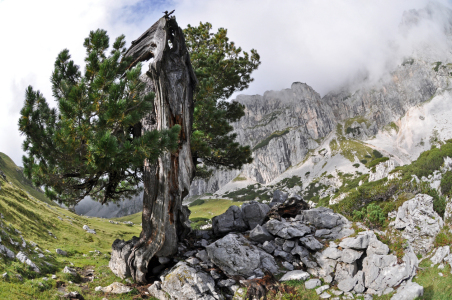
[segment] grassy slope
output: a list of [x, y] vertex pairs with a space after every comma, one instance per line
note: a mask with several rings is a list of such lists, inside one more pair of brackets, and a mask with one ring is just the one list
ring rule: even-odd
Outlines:
[[27, 192], [34, 197], [44, 202], [48, 203], [52, 205], [57, 205], [51, 201], [46, 197], [44, 193], [34, 188], [32, 182], [24, 176], [22, 169], [17, 166], [6, 154], [0, 152], [0, 169], [6, 176], [8, 181], [12, 183], [17, 187]]
[[[105, 286], [121, 279], [115, 277], [108, 267], [109, 255], [112, 243], [116, 238], [129, 239], [134, 235], [138, 236], [141, 230], [139, 225], [130, 226], [123, 224], [114, 225], [103, 219], [82, 217], [60, 208], [46, 204], [33, 198], [15, 186], [0, 180], [1, 187], [0, 194], [0, 211], [4, 217], [1, 224], [3, 231], [1, 231], [2, 244], [11, 249], [16, 253], [20, 250], [25, 251], [31, 260], [36, 263], [43, 273], [39, 277], [45, 276], [50, 278], [52, 274], [56, 274], [59, 280], [63, 281], [69, 291], [78, 290], [88, 299], [101, 299], [106, 295], [94, 292], [94, 288], [100, 285]], [[57, 280], [51, 280], [43, 282], [41, 278], [32, 279], [37, 276], [17, 260], [11, 261], [0, 255], [0, 274], [7, 272], [10, 276], [10, 280], [0, 279], [0, 299], [59, 299], [61, 293], [56, 290]], [[76, 282], [76, 278], [71, 278], [60, 272], [64, 267], [71, 263], [83, 269], [89, 266], [94, 266], [96, 279], [88, 284], [83, 288], [75, 284], [68, 284], [69, 280]], [[39, 259], [30, 246], [24, 250], [11, 244], [10, 237], [15, 241], [21, 242], [19, 234], [14, 231], [13, 227], [21, 232], [28, 244], [32, 241], [38, 244], [38, 247], [44, 251], [48, 249], [50, 253], [43, 252], [46, 256], [45, 260], [55, 266], [53, 268], [43, 264], [43, 259]], [[86, 233], [81, 227], [86, 224], [97, 231], [95, 235]], [[69, 257], [58, 256], [55, 252], [56, 247], [69, 252]], [[133, 295], [129, 294], [125, 296], [109, 296], [109, 299], [132, 299]], [[24, 282], [19, 282], [14, 276], [19, 273], [25, 278]], [[103, 255], [95, 255], [89, 251], [97, 250], [102, 251]], [[49, 230], [58, 238], [56, 239], [49, 235]]]

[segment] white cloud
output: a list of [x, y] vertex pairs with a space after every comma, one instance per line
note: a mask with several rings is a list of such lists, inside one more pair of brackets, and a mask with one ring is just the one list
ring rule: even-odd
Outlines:
[[[77, 64], [82, 64], [84, 56], [83, 40], [92, 29], [103, 28], [109, 32], [111, 39], [124, 32], [129, 43], [137, 37], [162, 15], [162, 11], [176, 9], [175, 14], [180, 26], [184, 27], [188, 24], [197, 25], [200, 21], [213, 23], [214, 28], [227, 27], [231, 39], [246, 50], [257, 49], [261, 56], [262, 64], [254, 74], [255, 80], [245, 94], [262, 94], [265, 90], [288, 88], [293, 81], [306, 82], [322, 94], [340, 86], [359, 74], [366, 73], [371, 79], [379, 77], [391, 63], [409, 55], [420, 40], [433, 45], [432, 51], [446, 51], [442, 29], [447, 16], [436, 15], [432, 21], [424, 22], [402, 37], [399, 26], [404, 10], [424, 8], [429, 0], [374, 0], [370, 1], [352, 0], [292, 0], [280, 1], [258, 0], [214, 0], [210, 1], [194, 0], [159, 1], [121, 0], [112, 1], [96, 0], [65, 1], [57, 0], [5, 0], [0, 2], [0, 38], [2, 42], [0, 82], [1, 99], [0, 122], [0, 151], [10, 156], [17, 164], [21, 164], [21, 140], [17, 128], [17, 122], [24, 98], [24, 91], [29, 84], [43, 92], [48, 101], [52, 100], [49, 80], [55, 58], [61, 49], [68, 48]], [[440, 0], [443, 5], [450, 6], [450, 1]]]

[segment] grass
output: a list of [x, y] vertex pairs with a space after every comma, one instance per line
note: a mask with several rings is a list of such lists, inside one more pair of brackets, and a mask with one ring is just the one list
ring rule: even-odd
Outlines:
[[234, 202], [230, 200], [224, 199], [205, 199], [205, 202], [203, 204], [189, 207], [191, 212], [190, 216], [190, 220], [197, 218], [211, 219], [213, 217], [221, 214], [225, 212], [230, 206], [234, 205], [241, 206], [241, 203]]
[[[438, 269], [437, 266], [433, 267], [430, 267], [430, 260], [425, 260], [421, 262], [420, 267], [416, 276], [414, 277], [413, 281], [419, 284], [424, 287], [424, 294], [421, 299], [437, 300], [441, 300], [452, 299], [452, 274], [450, 274], [451, 270], [449, 264], [446, 265], [444, 269]], [[440, 277], [439, 273], [444, 274]]]
[[43, 192], [38, 189], [33, 187], [32, 181], [25, 177], [22, 168], [18, 167], [6, 154], [0, 152], [0, 170], [7, 176], [7, 181], [12, 183], [12, 184], [20, 189], [24, 190], [32, 196], [48, 204], [56, 206], [56, 204], [47, 198]]
[[[130, 239], [133, 235], [138, 236], [141, 230], [141, 226], [128, 226], [124, 224], [112, 224], [103, 219], [79, 216], [59, 207], [51, 206], [41, 201], [37, 200], [15, 186], [3, 181], [0, 193], [0, 210], [4, 217], [3, 221], [2, 244], [11, 249], [16, 253], [21, 249], [11, 243], [9, 237], [15, 242], [22, 242], [15, 229], [19, 230], [29, 245], [26, 249], [22, 249], [41, 270], [40, 275], [30, 271], [29, 267], [15, 260], [11, 261], [2, 256], [0, 260], [0, 272], [9, 274], [9, 280], [0, 279], [0, 299], [59, 299], [61, 295], [56, 289], [57, 281], [52, 279], [45, 281], [39, 278], [45, 276], [50, 278], [52, 274], [56, 274], [59, 281], [67, 285], [67, 291], [79, 290], [86, 299], [102, 299], [104, 295], [94, 292], [94, 288], [99, 285], [106, 286], [115, 281], [121, 281], [108, 268], [109, 254], [112, 242], [117, 238]], [[83, 269], [89, 266], [94, 267], [96, 279], [88, 284], [83, 289], [75, 284], [69, 284], [68, 280], [75, 280], [60, 272], [63, 268], [72, 263], [77, 267]], [[35, 242], [46, 256], [45, 260], [54, 266], [47, 266], [32, 249], [30, 242]], [[96, 230], [97, 234], [93, 235], [85, 232], [82, 228], [84, 224]], [[68, 252], [68, 257], [60, 256], [55, 253], [56, 247]], [[131, 294], [120, 296], [112, 296], [108, 299], [133, 299]], [[24, 279], [23, 283], [19, 281], [14, 274], [20, 274]], [[89, 251], [98, 250], [104, 254], [98, 255]], [[49, 235], [49, 230], [56, 238]], [[44, 252], [47, 248], [51, 253]]]
[[246, 181], [247, 179], [246, 177], [242, 176], [238, 176], [231, 181], [235, 182], [242, 181]]
[[354, 161], [355, 163], [355, 156], [359, 160], [361, 160], [365, 158], [365, 156], [372, 152], [372, 149], [363, 143], [359, 141], [353, 140], [348, 140], [343, 138], [339, 140], [340, 149], [341, 149], [340, 153], [346, 158], [353, 163]]
[[121, 222], [129, 221], [135, 224], [141, 224], [142, 222], [142, 212], [140, 212], [130, 215], [112, 219], [112, 220], [116, 221]]

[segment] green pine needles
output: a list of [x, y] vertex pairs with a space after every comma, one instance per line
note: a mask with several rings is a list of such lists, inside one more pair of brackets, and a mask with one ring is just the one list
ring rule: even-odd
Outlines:
[[57, 108], [50, 108], [42, 94], [29, 86], [26, 91], [26, 95], [19, 122], [19, 130], [26, 137], [22, 147], [26, 153], [23, 160], [25, 174], [38, 186], [43, 186], [49, 198], [72, 206], [88, 195], [97, 201], [117, 200], [137, 194], [140, 190], [139, 185], [142, 180], [144, 160], [155, 161], [162, 152], [176, 149], [180, 127], [176, 126], [166, 131], [142, 131], [141, 120], [153, 111], [153, 94], [144, 92], [145, 85], [139, 78], [141, 74], [141, 64], [127, 71], [132, 59], [123, 56], [125, 52], [125, 39], [123, 35], [116, 39], [108, 53], [110, 47], [108, 33], [101, 29], [90, 32], [83, 45], [86, 49], [85, 70], [82, 75], [80, 67], [74, 64], [67, 49], [61, 51], [56, 59], [51, 79], [53, 95], [57, 103]]
[[194, 164], [197, 165], [196, 176], [205, 178], [211, 174], [212, 167], [231, 169], [241, 168], [243, 164], [252, 162], [250, 146], [242, 146], [235, 141], [237, 135], [230, 132], [234, 131], [230, 123], [238, 121], [244, 114], [244, 106], [235, 101], [230, 102], [226, 101], [234, 92], [245, 90], [253, 80], [251, 74], [260, 64], [260, 58], [256, 50], [252, 49], [249, 53], [245, 52], [227, 37], [227, 29], [219, 28], [217, 33], [211, 33], [212, 26], [209, 22], [201, 23], [197, 27], [188, 25], [184, 32], [187, 48], [190, 53], [191, 62], [199, 83], [194, 96], [195, 107], [194, 112], [193, 132], [191, 138], [191, 147]]

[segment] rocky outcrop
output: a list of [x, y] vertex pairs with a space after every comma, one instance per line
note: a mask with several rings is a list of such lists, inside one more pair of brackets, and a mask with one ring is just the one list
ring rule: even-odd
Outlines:
[[433, 199], [431, 196], [424, 194], [418, 194], [412, 199], [405, 202], [398, 209], [395, 221], [391, 222], [390, 225], [396, 229], [402, 231], [402, 237], [406, 238], [412, 245], [415, 253], [427, 254], [432, 249], [434, 240], [436, 236], [444, 225], [442, 218], [433, 210]]

